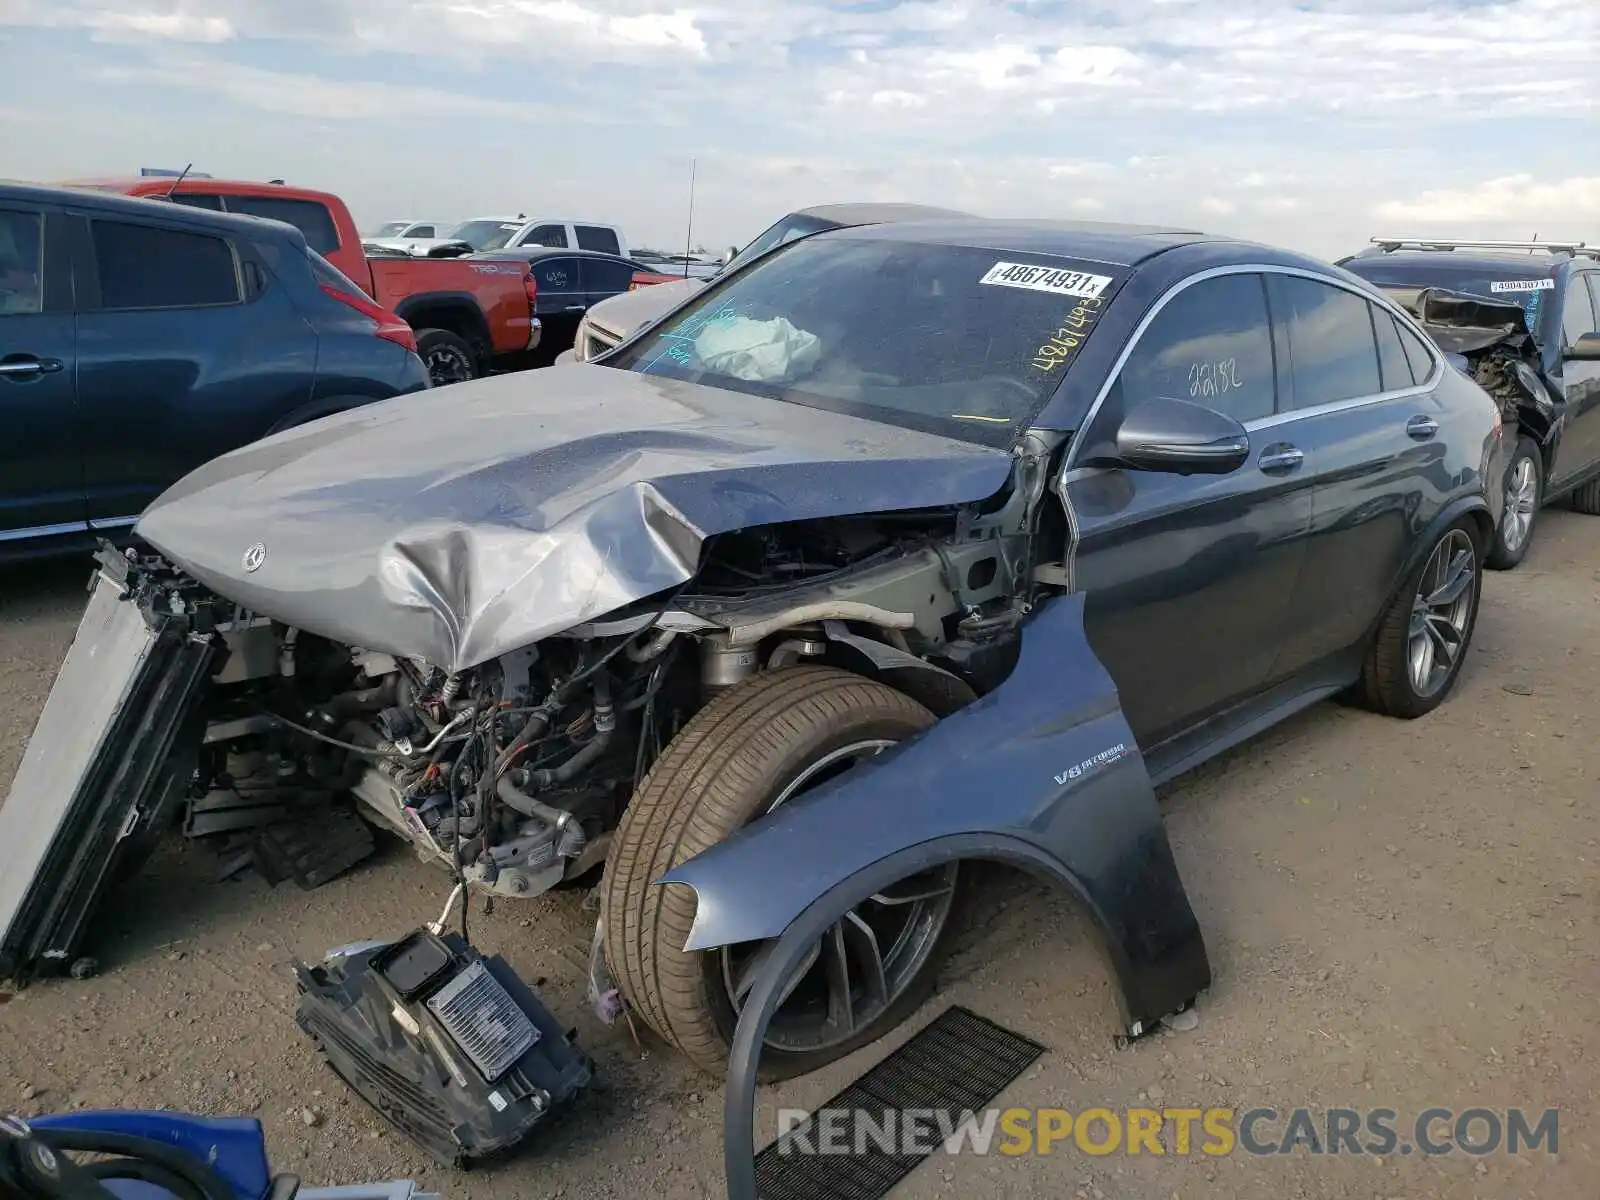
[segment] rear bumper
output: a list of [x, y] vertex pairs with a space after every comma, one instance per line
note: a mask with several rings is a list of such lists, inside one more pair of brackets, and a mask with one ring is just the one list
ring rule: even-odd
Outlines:
[[527, 350], [536, 350], [540, 344], [542, 337], [542, 321], [535, 316], [530, 322]]

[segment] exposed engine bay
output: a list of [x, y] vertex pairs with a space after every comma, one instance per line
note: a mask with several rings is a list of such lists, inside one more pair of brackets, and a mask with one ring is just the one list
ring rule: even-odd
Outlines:
[[1529, 327], [1527, 310], [1514, 300], [1496, 300], [1443, 288], [1424, 288], [1406, 305], [1442, 349], [1465, 360], [1467, 373], [1494, 398], [1508, 427], [1527, 426], [1536, 438], [1543, 439], [1548, 432], [1553, 402], [1537, 370], [1538, 346]]
[[[165, 765], [128, 794], [126, 856], [145, 850], [180, 811], [185, 835], [218, 848], [222, 878], [254, 866], [271, 881], [316, 888], [374, 852], [373, 826], [391, 831], [476, 893], [525, 899], [590, 876], [603, 864], [621, 812], [655, 760], [687, 719], [724, 690], [756, 674], [803, 662], [838, 666], [887, 681], [939, 714], [949, 713], [1004, 678], [1015, 661], [1017, 631], [1033, 600], [1032, 531], [1043, 475], [1024, 469], [1028, 491], [1011, 490], [988, 506], [801, 522], [729, 533], [709, 539], [696, 573], [681, 586], [455, 674], [418, 659], [345, 645], [243, 610], [157, 556], [101, 547], [95, 585], [140, 609], [150, 630], [212, 651], [181, 694], [164, 694]], [[75, 927], [48, 950], [10, 946], [9, 966], [24, 969], [45, 953], [62, 967], [71, 961]], [[78, 808], [100, 787], [81, 780]]]
[[[806, 660], [915, 675], [935, 712], [976, 694], [965, 676], [995, 670], [996, 637], [1013, 631], [1022, 614], [1014, 582], [1026, 568], [1006, 558], [1009, 547], [989, 537], [949, 546], [950, 520], [920, 516], [802, 524], [724, 536], [713, 543], [697, 576], [663, 603], [648, 602], [454, 675], [417, 660], [337, 644], [266, 621], [246, 619], [225, 632], [231, 653], [218, 681], [186, 822], [190, 835], [222, 834], [234, 855], [249, 852], [268, 877], [322, 883], [330, 848], [351, 838], [320, 823], [338, 823], [338, 796], [348, 791], [369, 820], [409, 840], [421, 856], [455, 870], [476, 891], [527, 898], [587, 875], [604, 862], [609, 835], [634, 789], [685, 719], [720, 691], [758, 672]], [[345, 858], [364, 852], [360, 839], [346, 846]]]

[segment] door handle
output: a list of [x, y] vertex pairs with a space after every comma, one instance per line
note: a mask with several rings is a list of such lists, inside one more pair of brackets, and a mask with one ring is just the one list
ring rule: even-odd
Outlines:
[[582, 312], [586, 311], [587, 306], [582, 304], [577, 304], [575, 305], [568, 305], [565, 307], [565, 311], [570, 312]]
[[1406, 433], [1415, 440], [1427, 440], [1433, 437], [1439, 430], [1440, 426], [1436, 420], [1427, 416], [1419, 415], [1411, 418], [1406, 425]]
[[1289, 472], [1297, 469], [1302, 465], [1304, 456], [1299, 448], [1289, 444], [1279, 443], [1268, 446], [1262, 451], [1257, 460], [1258, 466], [1262, 471], [1279, 472]]
[[0, 376], [12, 378], [24, 378], [61, 371], [65, 365], [58, 359], [44, 359], [29, 358], [0, 361]]

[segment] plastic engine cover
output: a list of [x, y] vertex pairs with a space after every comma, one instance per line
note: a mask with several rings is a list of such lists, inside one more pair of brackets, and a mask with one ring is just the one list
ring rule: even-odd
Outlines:
[[555, 1018], [501, 958], [481, 956], [457, 936], [419, 930], [391, 943], [362, 943], [336, 950], [317, 966], [295, 965], [300, 997], [296, 1021], [315, 1042], [331, 1068], [396, 1129], [444, 1165], [459, 1166], [512, 1151], [541, 1122], [574, 1099], [592, 1078], [592, 1064]]

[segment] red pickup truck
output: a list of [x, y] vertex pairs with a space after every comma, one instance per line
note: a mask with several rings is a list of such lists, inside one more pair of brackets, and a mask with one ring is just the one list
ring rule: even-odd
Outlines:
[[343, 200], [332, 194], [275, 183], [192, 178], [143, 177], [73, 181], [69, 186], [170, 199], [176, 203], [276, 219], [300, 228], [308, 244], [379, 303], [408, 323], [417, 334], [418, 354], [427, 365], [434, 387], [483, 375], [496, 360], [503, 363], [538, 347], [541, 325], [535, 315], [535, 282], [528, 262], [366, 256], [356, 224]]

